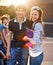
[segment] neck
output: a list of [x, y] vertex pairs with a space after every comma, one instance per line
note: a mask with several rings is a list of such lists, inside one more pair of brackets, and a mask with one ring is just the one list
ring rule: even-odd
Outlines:
[[23, 22], [24, 20], [24, 18], [19, 17], [21, 18], [17, 18], [18, 22]]

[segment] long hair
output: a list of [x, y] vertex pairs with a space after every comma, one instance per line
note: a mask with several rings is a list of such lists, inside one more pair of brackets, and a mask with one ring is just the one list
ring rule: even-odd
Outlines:
[[37, 10], [39, 14], [39, 17], [37, 21], [44, 25], [43, 18], [43, 11], [40, 7], [36, 6], [35, 6], [31, 8], [30, 17], [31, 22], [32, 20], [31, 16], [32, 14], [32, 10]]

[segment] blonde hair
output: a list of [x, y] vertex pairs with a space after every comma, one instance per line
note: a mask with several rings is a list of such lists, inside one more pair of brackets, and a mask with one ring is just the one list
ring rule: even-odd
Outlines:
[[9, 19], [10, 22], [10, 15], [8, 14], [4, 14], [1, 19], [5, 17]]
[[32, 10], [37, 10], [39, 12], [39, 16], [38, 21], [39, 22], [43, 24], [44, 24], [43, 21], [43, 12], [41, 8], [37, 6], [35, 6], [31, 8], [30, 17], [31, 22], [32, 21], [31, 14], [32, 14]]
[[0, 20], [0, 24], [2, 24], [2, 20]]
[[18, 9], [22, 9], [26, 11], [26, 7], [25, 6], [21, 4], [21, 5], [16, 6], [16, 11]]

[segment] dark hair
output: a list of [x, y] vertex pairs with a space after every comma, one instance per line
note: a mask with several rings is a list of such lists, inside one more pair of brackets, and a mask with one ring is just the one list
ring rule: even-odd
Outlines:
[[1, 19], [3, 24], [3, 20], [7, 19], [8, 21], [8, 18], [6, 17], [2, 17]]
[[1, 20], [8, 19], [7, 17], [3, 17], [2, 19], [1, 17]]

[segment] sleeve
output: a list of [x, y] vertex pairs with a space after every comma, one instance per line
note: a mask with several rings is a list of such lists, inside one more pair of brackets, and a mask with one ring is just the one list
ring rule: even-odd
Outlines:
[[1, 24], [0, 27], [0, 33], [3, 29], [7, 29], [7, 27], [5, 25]]
[[43, 30], [42, 24], [38, 24], [38, 22], [34, 27], [34, 33], [33, 38], [30, 38], [30, 41], [33, 41], [38, 43], [41, 37]]
[[8, 28], [4, 25], [2, 25], [2, 29], [6, 29]]

